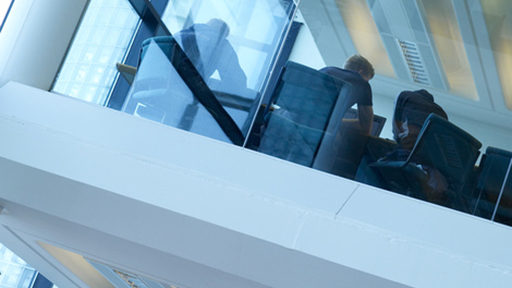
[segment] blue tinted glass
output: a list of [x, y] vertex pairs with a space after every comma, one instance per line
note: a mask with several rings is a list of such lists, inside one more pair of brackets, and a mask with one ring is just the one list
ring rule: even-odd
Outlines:
[[122, 110], [128, 113], [162, 123], [171, 126], [176, 127], [220, 140], [228, 142], [230, 141], [217, 124], [214, 119], [196, 99], [190, 89], [179, 75], [176, 69], [171, 63], [162, 49], [161, 44], [151, 40], [144, 45], [144, 55], [138, 68], [136, 76], [126, 102]]
[[138, 16], [127, 0], [115, 0], [109, 1], [91, 0], [65, 61], [53, 88], [54, 91], [97, 104], [104, 105], [117, 74], [116, 63], [123, 61], [139, 20]]
[[[166, 39], [160, 38], [146, 47], [142, 46], [141, 62], [130, 93], [124, 107], [124, 111], [226, 142], [237, 142], [230, 134], [236, 134], [237, 139], [245, 137], [251, 124], [272, 70], [282, 45], [283, 40], [290, 26], [296, 8], [292, 1], [266, 0], [268, 1], [203, 0], [205, 1], [170, 1], [163, 15], [163, 19], [173, 36]], [[184, 51], [197, 71], [199, 78], [194, 80], [193, 86], [199, 86], [198, 81], [207, 85], [206, 94], [221, 106], [218, 111], [206, 105], [196, 90], [193, 93], [175, 68], [182, 64], [171, 65], [168, 59], [172, 58], [176, 48], [162, 47], [169, 38], [179, 44], [177, 48]], [[156, 50], [152, 45], [161, 47]], [[232, 129], [237, 131], [225, 131]]]

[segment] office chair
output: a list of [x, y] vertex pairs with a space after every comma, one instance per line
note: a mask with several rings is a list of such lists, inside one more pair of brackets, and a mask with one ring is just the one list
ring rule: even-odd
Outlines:
[[494, 147], [488, 147], [484, 155], [482, 155], [482, 159], [479, 166], [480, 170], [478, 174], [478, 179], [475, 190], [476, 198], [474, 210], [475, 215], [511, 226], [512, 226], [512, 178], [510, 174], [512, 166], [512, 152]]
[[[404, 161], [379, 161], [369, 165], [386, 180], [383, 188], [402, 194], [425, 200], [466, 212], [470, 212], [469, 204], [471, 195], [466, 189], [466, 182], [474, 168], [475, 163], [480, 153], [481, 143], [472, 136], [452, 123], [437, 115], [432, 113], [426, 120], [417, 139], [413, 149]], [[432, 200], [431, 190], [433, 180], [437, 180], [444, 185], [442, 199]]]
[[343, 114], [343, 97], [345, 89], [350, 89], [350, 85], [343, 81], [311, 68], [294, 62], [288, 61], [282, 69], [275, 89], [265, 115], [264, 128], [259, 146], [258, 151], [283, 159], [303, 165], [308, 166], [312, 165], [319, 146], [326, 132], [333, 129], [330, 119], [340, 120]]

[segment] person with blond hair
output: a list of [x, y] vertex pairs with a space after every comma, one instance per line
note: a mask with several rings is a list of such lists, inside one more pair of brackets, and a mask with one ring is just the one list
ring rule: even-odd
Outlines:
[[351, 131], [367, 135], [371, 132], [373, 121], [373, 99], [371, 86], [369, 85], [369, 81], [374, 77], [375, 73], [373, 66], [367, 59], [360, 55], [353, 55], [347, 58], [342, 68], [331, 66], [323, 68], [320, 71], [347, 82], [351, 84], [351, 88], [347, 96], [345, 107], [346, 105], [347, 109], [357, 104], [358, 119], [342, 119], [343, 123], [349, 131]]
[[[331, 66], [320, 69], [321, 72], [325, 73], [334, 78], [347, 82], [350, 86], [349, 91], [339, 97], [343, 97], [343, 105], [341, 109], [340, 129], [336, 129], [332, 134], [328, 135], [327, 140], [323, 143], [330, 143], [319, 148], [313, 168], [351, 179], [354, 179], [357, 170], [361, 159], [367, 138], [372, 129], [374, 116], [373, 109], [373, 101], [372, 90], [369, 84], [369, 80], [373, 78], [375, 73], [373, 66], [368, 60], [360, 55], [351, 55], [345, 62], [342, 68]], [[357, 119], [352, 119], [345, 118], [345, 114], [350, 108], [357, 104]]]

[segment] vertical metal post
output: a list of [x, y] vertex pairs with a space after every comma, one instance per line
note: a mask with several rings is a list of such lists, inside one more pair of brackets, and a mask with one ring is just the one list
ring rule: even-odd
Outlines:
[[512, 165], [512, 157], [509, 162], [509, 165], [507, 171], [503, 180], [503, 182], [495, 207], [491, 220], [494, 221], [499, 205], [500, 201], [501, 201], [502, 195], [504, 191], [507, 180], [509, 176]]

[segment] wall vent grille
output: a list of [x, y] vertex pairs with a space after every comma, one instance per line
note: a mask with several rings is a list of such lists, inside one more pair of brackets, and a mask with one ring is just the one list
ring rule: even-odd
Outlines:
[[414, 42], [402, 40], [398, 39], [399, 45], [413, 81], [417, 83], [431, 86], [431, 82], [429, 78], [423, 61], [420, 54], [417, 46]]

